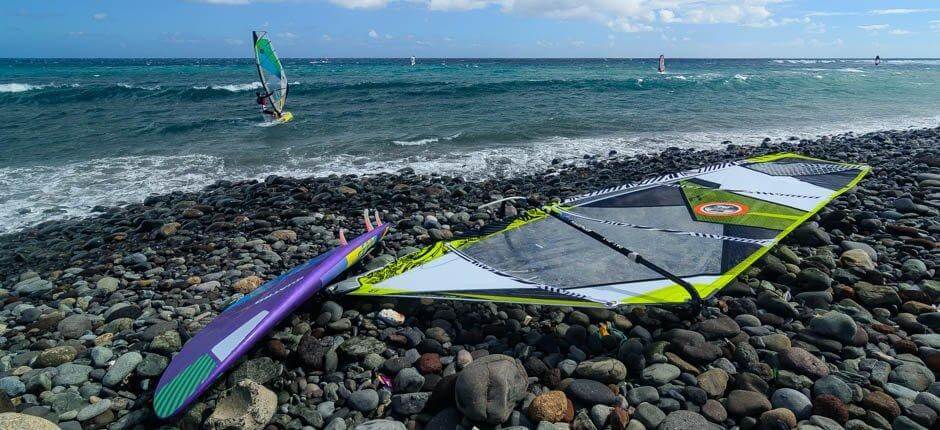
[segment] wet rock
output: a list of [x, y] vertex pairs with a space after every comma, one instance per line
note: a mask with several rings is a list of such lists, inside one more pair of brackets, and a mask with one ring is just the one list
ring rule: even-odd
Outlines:
[[611, 405], [615, 404], [618, 400], [617, 396], [605, 385], [597, 381], [585, 379], [574, 379], [564, 392], [574, 400], [586, 404], [598, 404]]
[[753, 391], [741, 390], [733, 390], [728, 396], [727, 407], [728, 411], [731, 415], [742, 416], [757, 416], [763, 412], [771, 409], [771, 403], [764, 395]]

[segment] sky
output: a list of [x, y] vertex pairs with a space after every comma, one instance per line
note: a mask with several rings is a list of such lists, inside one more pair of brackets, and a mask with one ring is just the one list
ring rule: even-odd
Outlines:
[[885, 57], [940, 57], [940, 1], [681, 0], [190, 0], [184, 1], [36, 0], [27, 2], [9, 1], [0, 3], [0, 57], [92, 57], [99, 58], [154, 57], [250, 57], [250, 30], [268, 30], [281, 57], [326, 58], [349, 57], [631, 57], [681, 57], [744, 58]]

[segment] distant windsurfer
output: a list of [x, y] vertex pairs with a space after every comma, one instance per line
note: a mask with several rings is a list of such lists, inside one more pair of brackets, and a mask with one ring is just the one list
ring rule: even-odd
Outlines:
[[269, 104], [271, 94], [267, 92], [263, 94], [256, 91], [256, 102], [260, 107], [263, 114], [270, 116], [272, 121], [277, 119], [281, 116], [275, 111], [267, 108], [268, 102]]
[[665, 73], [666, 70], [665, 65], [665, 59], [664, 55], [659, 55], [659, 60], [658, 73]]
[[881, 62], [880, 55], [876, 55], [874, 62], [874, 63], [876, 66], [880, 65]]

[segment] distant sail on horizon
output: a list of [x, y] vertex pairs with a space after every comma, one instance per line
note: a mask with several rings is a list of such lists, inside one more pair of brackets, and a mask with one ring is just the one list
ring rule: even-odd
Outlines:
[[664, 55], [660, 55], [659, 60], [658, 72], [661, 73], [665, 73], [666, 69], [665, 68], [665, 59]]
[[411, 66], [415, 66], [416, 64], [416, 60], [415, 56], [412, 56], [411, 59]]

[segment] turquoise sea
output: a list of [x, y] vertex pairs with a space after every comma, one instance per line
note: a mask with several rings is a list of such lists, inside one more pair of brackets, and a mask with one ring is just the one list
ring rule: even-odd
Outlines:
[[657, 59], [419, 59], [413, 68], [407, 59], [286, 59], [283, 64], [292, 83], [288, 104], [296, 119], [287, 125], [265, 126], [253, 100], [259, 85], [252, 59], [146, 59], [124, 60], [0, 59], [0, 101], [7, 119], [0, 123], [0, 233], [50, 219], [89, 214], [95, 206], [139, 201], [151, 193], [198, 189], [219, 179], [261, 178], [270, 174], [299, 176], [392, 171], [405, 167], [472, 178], [518, 174], [547, 166], [555, 159], [579, 159], [586, 155], [651, 152], [671, 146], [709, 148], [726, 144], [759, 144], [763, 138], [812, 137], [825, 134], [940, 125], [940, 59], [888, 60], [876, 67], [870, 59], [759, 59], [737, 60], [685, 59], [667, 60], [667, 74], [656, 73]]

